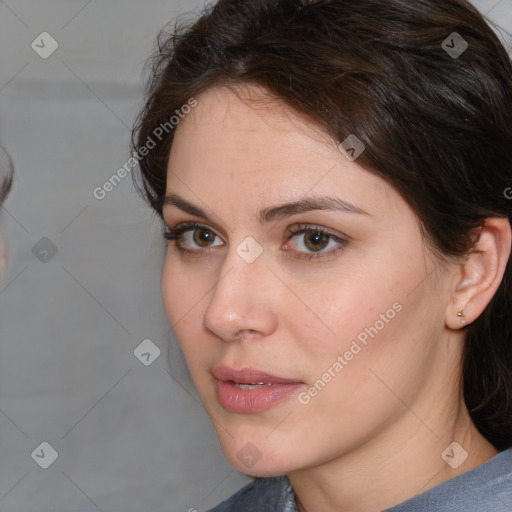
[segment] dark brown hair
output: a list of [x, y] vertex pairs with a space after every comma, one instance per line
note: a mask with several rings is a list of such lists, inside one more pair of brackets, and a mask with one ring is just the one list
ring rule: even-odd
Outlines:
[[[477, 10], [465, 0], [221, 0], [207, 8], [198, 20], [175, 26], [171, 33], [162, 30], [158, 38], [158, 49], [152, 60], [151, 75], [146, 91], [147, 99], [132, 132], [132, 148], [140, 170], [134, 174], [136, 187], [160, 217], [165, 193], [167, 163], [174, 134], [168, 118], [193, 98], [213, 86], [257, 84], [313, 122], [339, 142], [354, 133], [366, 146], [356, 163], [384, 178], [402, 194], [420, 218], [424, 232], [434, 250], [447, 257], [464, 256], [475, 246], [474, 234], [486, 217], [506, 217], [511, 220], [511, 201], [506, 192], [512, 184], [512, 66], [504, 46]], [[467, 327], [462, 366], [464, 399], [477, 428], [500, 451], [512, 445], [512, 266], [510, 258], [503, 281], [483, 314]], [[460, 56], [446, 51], [455, 45], [455, 31], [468, 46]], [[164, 137], [155, 130], [167, 123]], [[141, 152], [150, 139], [152, 149]]]

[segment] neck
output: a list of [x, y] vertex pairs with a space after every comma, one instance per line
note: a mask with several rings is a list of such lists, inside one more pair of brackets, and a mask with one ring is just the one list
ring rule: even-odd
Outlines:
[[[322, 511], [379, 512], [402, 502], [484, 463], [499, 453], [477, 430], [469, 415], [463, 401], [453, 409], [446, 403], [446, 415], [437, 415], [438, 421], [430, 420], [428, 405], [414, 407], [414, 415], [409, 408], [399, 420], [368, 442], [322, 465], [293, 472], [287, 475], [294, 490], [300, 512]], [[468, 454], [466, 460], [456, 468], [461, 452], [457, 446], [452, 450], [445, 451], [455, 440]], [[418, 418], [428, 418], [428, 426]], [[456, 462], [447, 463], [442, 457], [443, 451], [445, 460]]]

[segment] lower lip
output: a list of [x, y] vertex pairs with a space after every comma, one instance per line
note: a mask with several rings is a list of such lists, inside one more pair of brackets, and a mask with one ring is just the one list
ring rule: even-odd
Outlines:
[[231, 381], [223, 381], [217, 380], [216, 392], [220, 405], [231, 412], [238, 413], [253, 413], [265, 410], [269, 408], [278, 402], [287, 398], [294, 394], [304, 384], [300, 383], [278, 383], [260, 387], [253, 389], [242, 389], [238, 387]]

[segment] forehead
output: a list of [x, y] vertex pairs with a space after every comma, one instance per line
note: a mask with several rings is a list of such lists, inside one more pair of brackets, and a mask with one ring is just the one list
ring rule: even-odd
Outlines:
[[260, 207], [263, 203], [272, 204], [304, 197], [311, 193], [317, 195], [338, 193], [346, 200], [356, 204], [367, 203], [375, 210], [394, 197], [390, 185], [379, 177], [346, 158], [339, 149], [337, 143], [316, 125], [310, 122], [280, 101], [266, 95], [258, 88], [244, 89], [240, 96], [225, 86], [208, 90], [197, 97], [197, 105], [177, 126], [169, 158], [167, 185], [167, 193], [177, 193], [193, 202], [202, 202], [232, 210], [232, 214], [240, 215], [244, 209]]
[[192, 149], [189, 144], [195, 145], [193, 156], [200, 158], [208, 154], [227, 158], [226, 164], [238, 162], [241, 171], [247, 167], [253, 170], [257, 162], [247, 158], [259, 152], [259, 159], [267, 165], [294, 156], [287, 150], [293, 147], [295, 152], [299, 145], [315, 146], [318, 153], [321, 144], [330, 144], [333, 148], [337, 145], [326, 133], [312, 123], [307, 121], [283, 102], [271, 96], [263, 90], [255, 86], [246, 86], [242, 89], [232, 89], [225, 87], [217, 87], [207, 90], [197, 97], [197, 106], [179, 124], [176, 130], [171, 157], [181, 148]]

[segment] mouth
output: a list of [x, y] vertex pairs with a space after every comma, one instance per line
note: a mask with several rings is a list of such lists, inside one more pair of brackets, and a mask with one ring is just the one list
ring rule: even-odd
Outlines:
[[270, 386], [273, 384], [269, 383], [260, 382], [258, 383], [250, 383], [252, 384], [246, 383], [240, 383], [232, 381], [229, 382], [233, 382], [234, 386], [240, 389], [257, 389], [266, 386]]
[[306, 383], [293, 379], [284, 378], [251, 368], [246, 368], [238, 370], [223, 365], [213, 368], [212, 373], [215, 378], [216, 395], [221, 406], [230, 412], [239, 413], [253, 413], [265, 410], [293, 395], [301, 387]]

